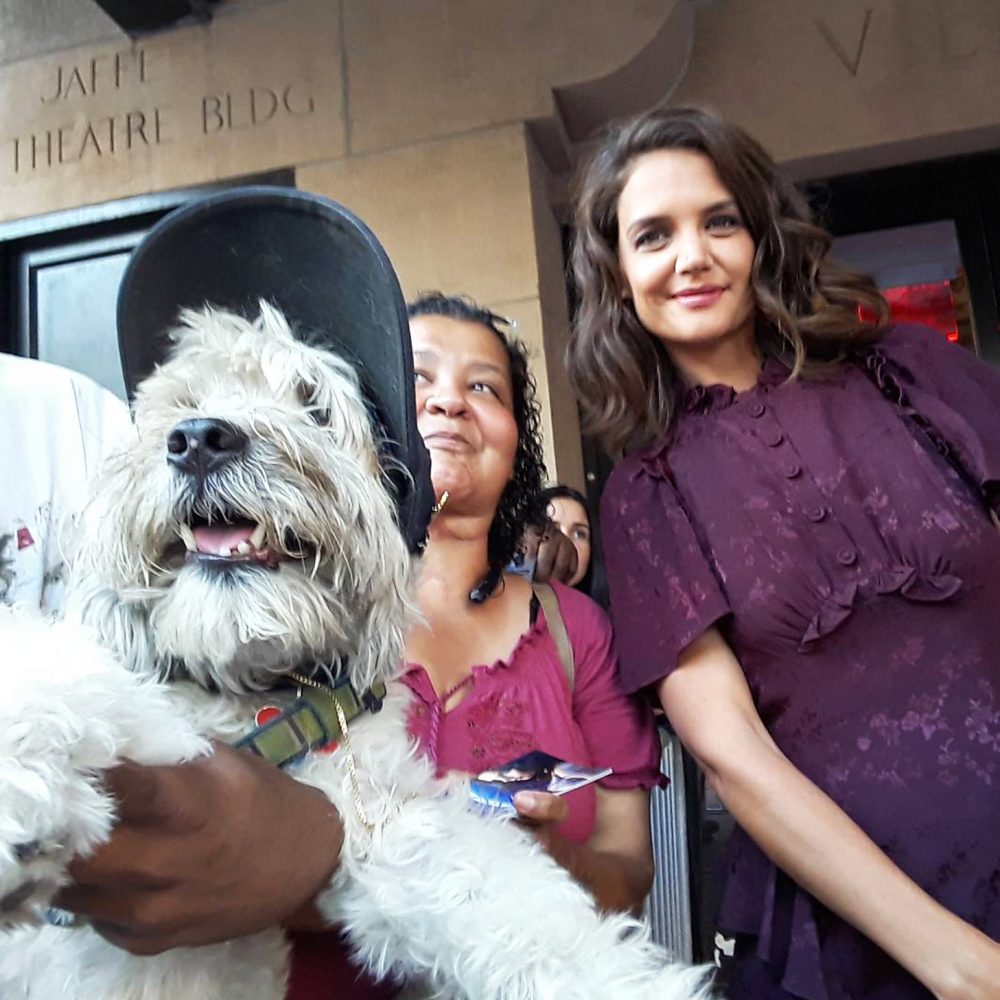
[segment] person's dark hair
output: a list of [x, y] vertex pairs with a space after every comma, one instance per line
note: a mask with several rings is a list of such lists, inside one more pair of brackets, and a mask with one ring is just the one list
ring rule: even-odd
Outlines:
[[581, 492], [572, 487], [562, 484], [555, 484], [542, 490], [540, 495], [543, 505], [543, 509], [547, 509], [549, 502], [554, 499], [563, 498], [575, 501], [581, 506], [586, 516], [590, 534], [590, 543], [591, 549], [590, 560], [586, 573], [574, 587], [586, 594], [603, 607], [607, 608], [609, 603], [607, 583], [601, 553], [598, 527], [591, 513], [587, 499]]
[[590, 516], [588, 503], [585, 497], [581, 492], [570, 486], [562, 484], [556, 484], [544, 488], [541, 492], [541, 496], [546, 506], [552, 499], [563, 498], [574, 500], [582, 506], [587, 515], [588, 521], [588, 526], [590, 526]]
[[545, 503], [539, 500], [545, 473], [540, 427], [541, 418], [534, 379], [530, 371], [527, 354], [521, 342], [503, 330], [510, 325], [508, 320], [479, 305], [467, 296], [448, 296], [438, 292], [423, 293], [407, 305], [407, 313], [410, 318], [421, 316], [438, 316], [481, 325], [493, 332], [504, 347], [510, 364], [513, 410], [518, 436], [512, 477], [501, 495], [488, 535], [489, 576], [473, 591], [473, 600], [484, 600], [495, 588], [504, 570], [520, 546], [525, 525], [542, 523], [545, 516]]
[[777, 358], [789, 365], [793, 374], [816, 375], [842, 360], [852, 346], [875, 339], [888, 314], [887, 305], [871, 278], [838, 266], [827, 258], [832, 237], [814, 222], [807, 203], [758, 142], [741, 129], [710, 112], [695, 108], [655, 109], [611, 128], [581, 172], [577, 190], [571, 268], [580, 303], [568, 352], [570, 372], [580, 400], [586, 430], [598, 437], [610, 452], [647, 445], [665, 433], [674, 414], [677, 375], [661, 342], [645, 330], [624, 294], [625, 288], [618, 260], [618, 200], [638, 156], [661, 150], [679, 149], [701, 152], [711, 160], [724, 186], [731, 192], [756, 248], [750, 281], [756, 310], [756, 340], [763, 356]]

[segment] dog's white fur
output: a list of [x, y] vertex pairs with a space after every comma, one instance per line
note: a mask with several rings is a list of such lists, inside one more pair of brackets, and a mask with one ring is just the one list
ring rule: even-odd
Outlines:
[[[5, 666], [0, 711], [0, 926], [0, 994], [6, 1000], [277, 1000], [284, 996], [288, 950], [280, 928], [220, 945], [137, 958], [113, 947], [87, 928], [61, 929], [39, 923], [73, 853], [85, 854], [107, 838], [114, 821], [114, 802], [101, 786], [100, 772], [126, 757], [146, 764], [178, 762], [209, 752], [207, 738], [233, 741], [245, 732], [274, 679], [304, 663], [347, 664], [357, 689], [394, 675], [401, 661], [411, 561], [399, 533], [367, 412], [352, 369], [336, 357], [295, 340], [280, 313], [263, 304], [256, 323], [212, 310], [183, 315], [172, 358], [141, 386], [136, 405], [137, 439], [109, 460], [84, 516], [71, 589], [71, 624], [49, 625], [7, 612], [0, 615], [0, 640]], [[317, 902], [325, 918], [345, 925], [358, 956], [376, 973], [425, 981], [437, 996], [483, 1000], [572, 1000], [586, 998], [681, 1000], [707, 995], [702, 973], [669, 963], [636, 920], [599, 913], [588, 894], [517, 826], [469, 812], [464, 782], [438, 782], [405, 733], [406, 688], [392, 683], [384, 708], [350, 727], [365, 810], [377, 828], [370, 834], [357, 814], [343, 751], [308, 757], [293, 774], [325, 791], [344, 819], [345, 839], [340, 868]], [[216, 518], [237, 512], [265, 526], [266, 545], [284, 556], [278, 566], [243, 566], [221, 573], [186, 558], [177, 533], [193, 517]], [[197, 417], [225, 419], [249, 437], [247, 454], [209, 475], [200, 491], [166, 461], [166, 439], [178, 422]]]

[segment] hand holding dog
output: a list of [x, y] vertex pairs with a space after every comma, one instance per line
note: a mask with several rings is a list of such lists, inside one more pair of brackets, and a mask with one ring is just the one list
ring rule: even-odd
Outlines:
[[149, 955], [182, 946], [198, 946], [243, 936], [277, 925], [309, 902], [330, 878], [337, 865], [343, 832], [337, 813], [326, 797], [252, 755], [219, 745], [213, 755], [177, 767], [149, 767], [126, 763], [107, 773], [107, 784], [118, 802], [119, 820], [110, 840], [87, 859], [76, 858], [69, 868], [75, 882], [57, 895], [56, 904], [89, 919], [103, 937], [134, 954]]

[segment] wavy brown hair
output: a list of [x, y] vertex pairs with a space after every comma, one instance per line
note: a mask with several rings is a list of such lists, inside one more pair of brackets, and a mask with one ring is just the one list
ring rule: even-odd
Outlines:
[[707, 155], [735, 201], [756, 249], [750, 281], [755, 305], [755, 336], [760, 354], [786, 362], [794, 375], [817, 375], [843, 360], [850, 348], [875, 339], [888, 314], [888, 306], [870, 277], [845, 269], [826, 258], [833, 238], [814, 222], [807, 203], [758, 142], [741, 129], [710, 112], [695, 108], [655, 109], [611, 128], [584, 166], [577, 188], [571, 268], [578, 296], [578, 311], [568, 351], [569, 370], [578, 393], [586, 431], [598, 437], [610, 452], [639, 447], [657, 440], [671, 426], [679, 377], [662, 344], [643, 327], [623, 294], [626, 290], [618, 259], [618, 199], [638, 157], [657, 150], [689, 149]]

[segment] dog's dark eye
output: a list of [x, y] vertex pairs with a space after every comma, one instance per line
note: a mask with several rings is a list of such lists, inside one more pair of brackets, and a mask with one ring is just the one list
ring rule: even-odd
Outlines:
[[299, 382], [296, 386], [296, 391], [299, 399], [311, 418], [320, 426], [328, 426], [330, 422], [330, 414], [328, 410], [317, 405], [316, 400], [316, 387], [308, 382]]

